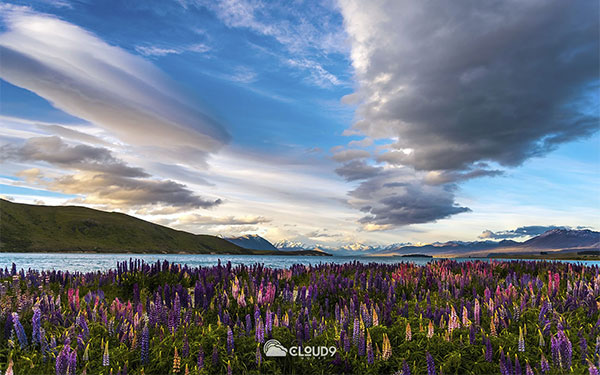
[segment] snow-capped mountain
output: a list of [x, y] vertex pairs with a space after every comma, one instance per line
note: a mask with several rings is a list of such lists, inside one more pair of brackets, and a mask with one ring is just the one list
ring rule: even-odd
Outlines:
[[435, 255], [484, 254], [495, 251], [527, 252], [536, 249], [555, 249], [553, 250], [576, 248], [600, 248], [600, 232], [585, 230], [553, 229], [524, 242], [519, 242], [511, 240], [493, 241], [489, 240], [481, 241], [456, 241], [438, 242], [422, 245], [413, 245], [406, 243], [397, 243], [386, 245], [370, 245], [358, 242], [343, 245], [336, 247], [331, 247], [319, 245], [310, 245], [300, 242], [295, 242], [286, 240], [277, 242], [275, 246], [281, 250], [310, 250], [317, 249], [337, 255], [405, 255], [412, 254]]

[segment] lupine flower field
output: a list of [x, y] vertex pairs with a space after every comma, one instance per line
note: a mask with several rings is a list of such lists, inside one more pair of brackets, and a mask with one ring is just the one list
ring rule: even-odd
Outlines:
[[[510, 261], [433, 261], [422, 267], [409, 263], [387, 264], [323, 264], [316, 266], [295, 265], [289, 269], [269, 269], [258, 264], [232, 267], [230, 263], [199, 269], [160, 261], [151, 265], [134, 259], [106, 272], [86, 273], [23, 271], [14, 266], [0, 271], [0, 369], [3, 374], [234, 374], [255, 373], [324, 374], [335, 373], [372, 374], [487, 374], [520, 375], [543, 374], [597, 374], [600, 355], [600, 317], [598, 310], [600, 279], [599, 267], [553, 262]], [[268, 358], [263, 351], [263, 344], [273, 337], [286, 347], [333, 346], [338, 350], [333, 356]]]

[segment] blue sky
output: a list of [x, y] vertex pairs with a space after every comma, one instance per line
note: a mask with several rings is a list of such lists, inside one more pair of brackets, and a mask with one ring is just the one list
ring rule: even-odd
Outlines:
[[0, 107], [2, 161], [1, 194], [16, 201], [52, 204], [77, 204], [125, 212], [159, 223], [194, 232], [229, 235], [257, 233], [273, 241], [287, 240], [335, 247], [355, 242], [378, 244], [476, 239], [484, 230], [503, 231], [529, 225], [597, 227], [600, 217], [600, 160], [597, 29], [596, 4], [582, 3], [566, 9], [560, 2], [504, 3], [498, 6], [429, 4], [378, 1], [365, 3], [351, 1], [297, 2], [228, 1], [92, 2], [7, 2], [3, 7], [0, 37], [2, 56]]

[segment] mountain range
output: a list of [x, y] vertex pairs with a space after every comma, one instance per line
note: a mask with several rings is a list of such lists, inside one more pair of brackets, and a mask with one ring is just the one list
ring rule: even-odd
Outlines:
[[403, 243], [398, 243], [381, 246], [368, 245], [357, 243], [335, 247], [313, 246], [304, 244], [300, 242], [282, 241], [275, 243], [275, 247], [281, 250], [287, 250], [316, 249], [340, 255], [357, 255], [388, 256], [414, 254], [450, 256], [462, 255], [477, 256], [484, 256], [491, 252], [498, 253], [523, 253], [544, 251], [600, 249], [600, 232], [589, 230], [552, 229], [528, 240], [521, 242], [511, 240], [493, 241], [475, 241], [471, 242], [459, 241], [437, 242], [425, 245], [414, 245]]
[[79, 251], [151, 253], [203, 253], [285, 255], [340, 255], [401, 256], [411, 254], [443, 256], [481, 256], [531, 253], [562, 250], [567, 251], [600, 250], [600, 232], [589, 230], [553, 229], [523, 242], [509, 240], [464, 242], [460, 241], [438, 242], [425, 245], [415, 245], [400, 243], [378, 246], [359, 243], [346, 244], [338, 247], [312, 246], [300, 242], [280, 241], [273, 244], [259, 235], [250, 235], [228, 238], [206, 235], [199, 235], [166, 227], [117, 212], [108, 212], [77, 206], [47, 206], [22, 204], [0, 199], [0, 251], [44, 252]]

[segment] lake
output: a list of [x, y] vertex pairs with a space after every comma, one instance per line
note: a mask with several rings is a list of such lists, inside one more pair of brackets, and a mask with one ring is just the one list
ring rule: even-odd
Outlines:
[[[397, 257], [370, 257], [366, 256], [358, 257], [342, 256], [320, 257], [296, 256], [272, 256], [238, 255], [180, 254], [92, 254], [70, 253], [0, 253], [0, 268], [10, 268], [14, 262], [18, 269], [56, 270], [85, 272], [106, 270], [116, 267], [117, 262], [127, 261], [131, 258], [141, 259], [147, 262], [155, 262], [159, 260], [166, 260], [173, 263], [186, 264], [192, 267], [216, 265], [220, 259], [223, 264], [229, 261], [234, 265], [260, 263], [269, 268], [287, 268], [294, 264], [312, 265], [322, 263], [345, 263], [356, 261], [366, 263], [375, 262], [388, 264], [392, 263], [407, 262], [423, 265], [433, 260], [428, 258], [410, 257], [403, 258]], [[561, 261], [572, 263], [581, 263], [591, 265], [600, 265], [600, 261]], [[474, 260], [467, 258], [455, 258], [459, 261]]]

